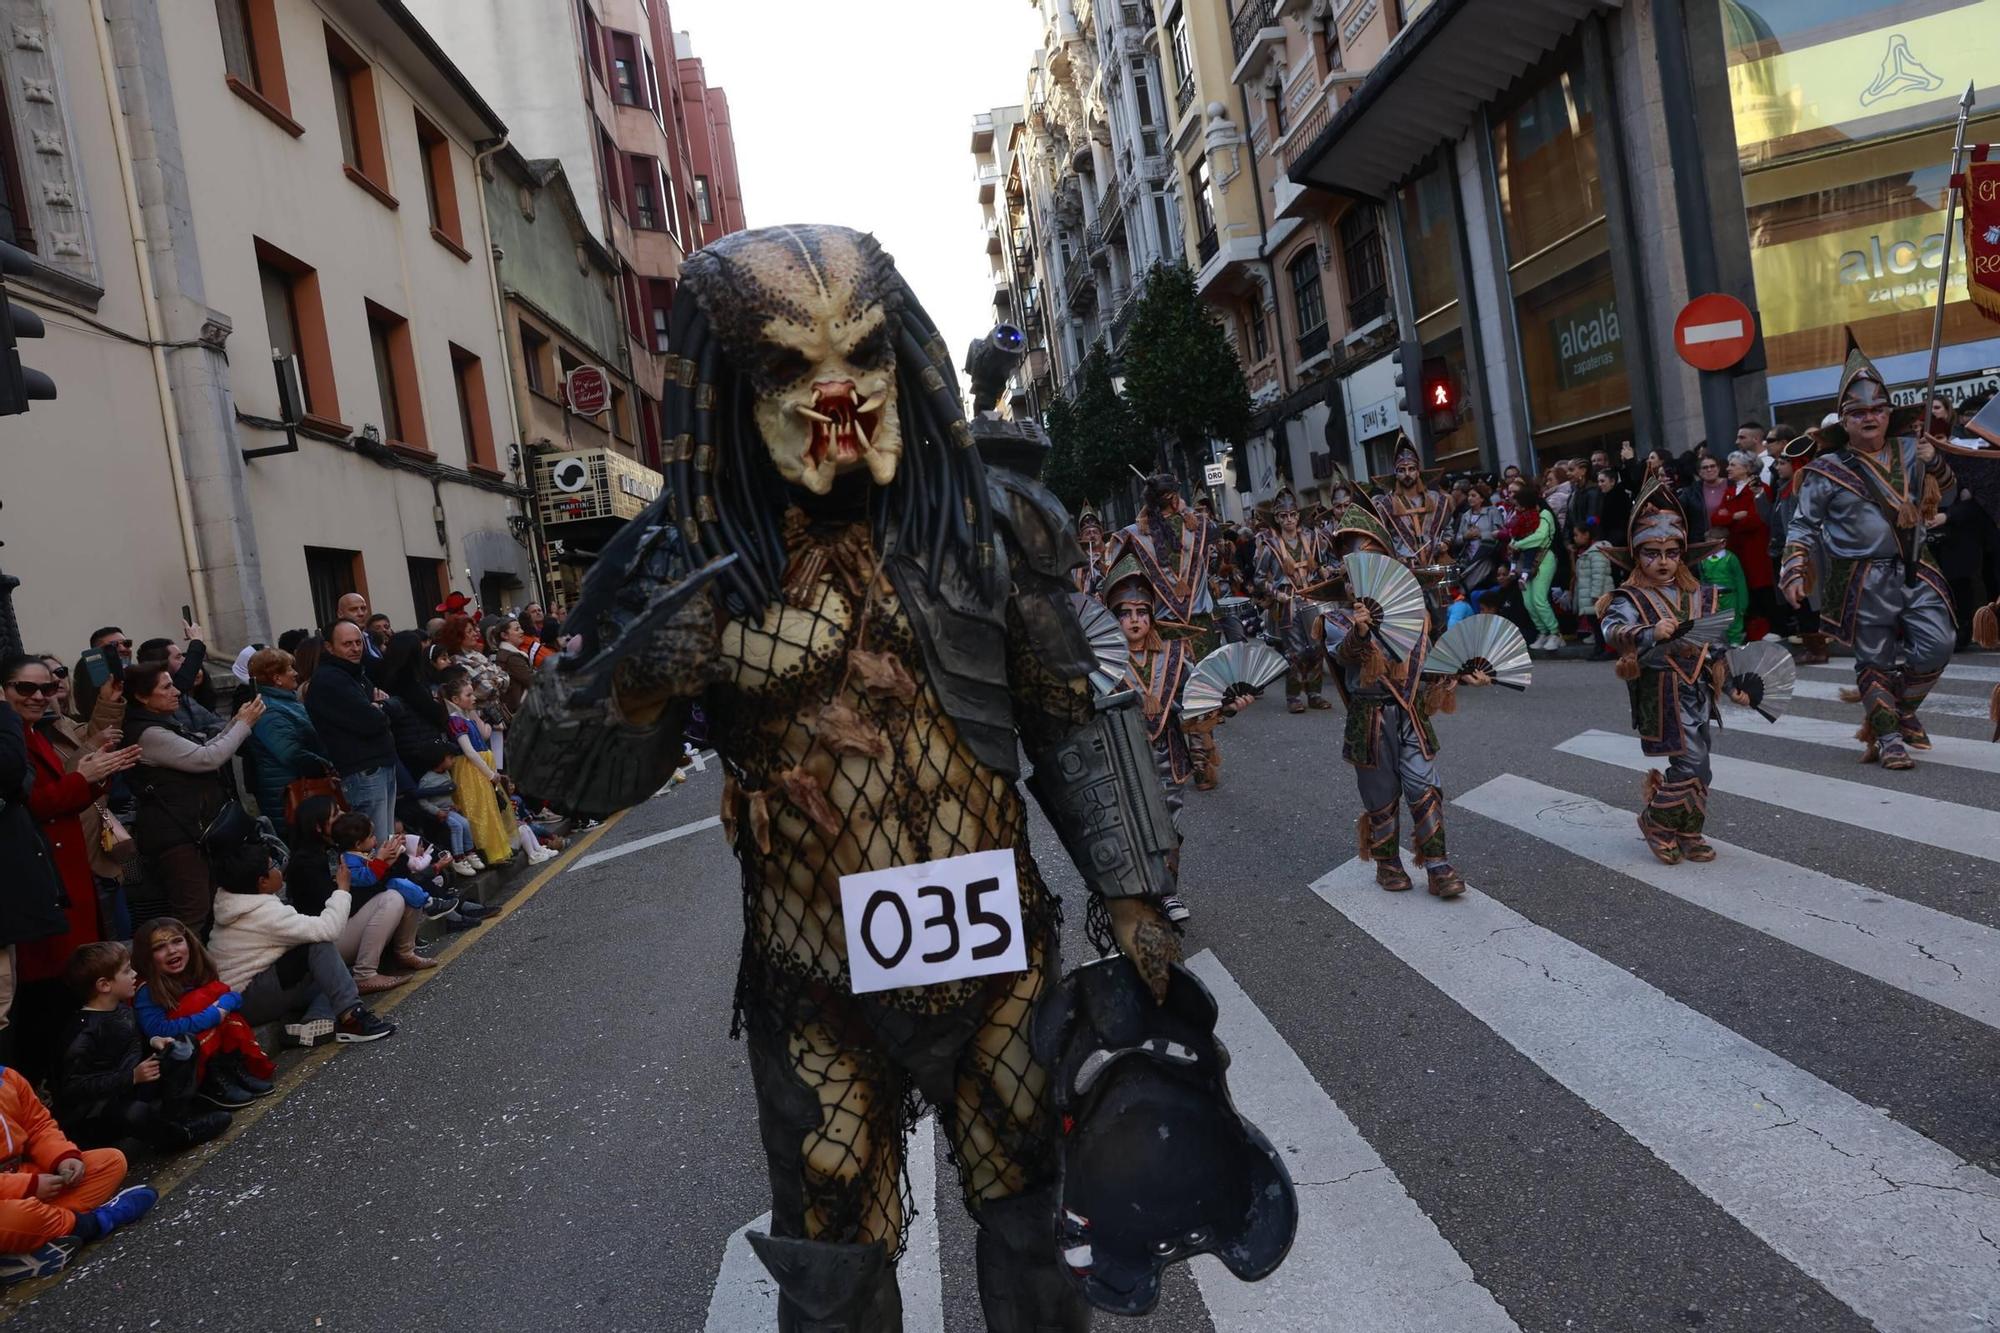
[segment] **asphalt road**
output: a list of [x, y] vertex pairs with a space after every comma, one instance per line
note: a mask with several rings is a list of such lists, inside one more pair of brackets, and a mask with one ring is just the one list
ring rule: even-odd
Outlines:
[[[2000, 657], [1968, 655], [1931, 716], [1940, 751], [1907, 775], [1857, 766], [1850, 706], [1804, 698], [1783, 728], [1737, 719], [1724, 734], [1709, 833], [1727, 845], [1715, 866], [1652, 870], [1629, 819], [1640, 781], [1622, 690], [1607, 664], [1543, 663], [1528, 695], [1478, 691], [1439, 724], [1449, 797], [1452, 853], [1474, 890], [1459, 902], [1381, 893], [1348, 873], [1357, 804], [1336, 710], [1292, 717], [1270, 699], [1223, 728], [1223, 789], [1189, 796], [1183, 878], [1195, 913], [1185, 948], [1222, 1000], [1239, 1098], [1287, 1154], [1301, 1188], [1301, 1239], [1276, 1278], [1247, 1288], [1212, 1264], [1177, 1267], [1154, 1317], [1099, 1328], [1256, 1330], [1980, 1330], [2000, 1324], [2000, 1121], [1992, 1077], [2000, 1062], [2000, 761], [1981, 715]], [[721, 778], [711, 769], [635, 811], [397, 1009], [394, 1040], [339, 1052], [165, 1198], [151, 1220], [88, 1251], [59, 1286], [8, 1308], [14, 1327], [71, 1330], [703, 1330], [746, 1333], [770, 1295], [731, 1237], [769, 1207], [743, 1050], [727, 1033], [741, 918], [734, 863], [713, 826]], [[904, 1261], [910, 1329], [977, 1330], [970, 1232], [941, 1156], [926, 1210], [937, 1230]], [[1049, 879], [1082, 916], [1078, 884], [1038, 817], [1032, 835]]]

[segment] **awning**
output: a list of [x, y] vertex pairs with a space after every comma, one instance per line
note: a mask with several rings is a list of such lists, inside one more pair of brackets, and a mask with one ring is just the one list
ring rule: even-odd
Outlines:
[[1594, 10], [1619, 7], [1620, 0], [1437, 0], [1397, 39], [1286, 173], [1296, 184], [1370, 198], [1386, 197], [1442, 142], [1459, 137], [1478, 112], [1551, 51]]

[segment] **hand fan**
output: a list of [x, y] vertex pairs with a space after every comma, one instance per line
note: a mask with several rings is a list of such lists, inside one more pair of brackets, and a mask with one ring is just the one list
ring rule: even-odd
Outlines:
[[1221, 647], [1199, 661], [1192, 670], [1180, 700], [1183, 720], [1194, 720], [1210, 715], [1235, 698], [1245, 694], [1255, 694], [1285, 675], [1288, 665], [1283, 655], [1260, 643], [1242, 642]]
[[1665, 662], [1671, 645], [1681, 643], [1710, 646], [1723, 646], [1736, 616], [1732, 609], [1711, 614], [1683, 624], [1671, 639], [1656, 643], [1644, 659], [1646, 664], [1656, 666]]
[[1130, 664], [1129, 648], [1116, 616], [1096, 599], [1084, 593], [1071, 593], [1071, 600], [1096, 664], [1089, 677], [1093, 690], [1101, 697], [1116, 693], [1124, 687], [1122, 683]]
[[1796, 677], [1796, 663], [1793, 655], [1777, 643], [1758, 641], [1730, 650], [1727, 655], [1730, 687], [1744, 692], [1750, 699], [1750, 707], [1774, 724], [1789, 704]]
[[1351, 602], [1366, 605], [1374, 620], [1374, 633], [1387, 651], [1400, 661], [1415, 649], [1426, 622], [1426, 603], [1421, 585], [1400, 561], [1377, 553], [1359, 552], [1348, 555], [1343, 563]]
[[1447, 631], [1433, 646], [1424, 663], [1424, 674], [1455, 675], [1479, 670], [1493, 676], [1495, 684], [1518, 691], [1525, 691], [1531, 683], [1531, 658], [1520, 629], [1499, 615], [1472, 615]]

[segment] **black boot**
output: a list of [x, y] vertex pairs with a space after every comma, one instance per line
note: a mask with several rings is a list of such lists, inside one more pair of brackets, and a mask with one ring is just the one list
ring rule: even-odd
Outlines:
[[894, 1269], [882, 1244], [841, 1244], [752, 1234], [747, 1235], [752, 1248], [778, 1285], [780, 1294], [778, 1333], [902, 1333], [902, 1308]]
[[976, 1257], [978, 1286], [989, 1333], [1084, 1333], [1090, 1327], [1090, 1309], [1065, 1272], [1057, 1251], [1056, 1230], [1057, 1201], [1052, 1187], [1022, 1195], [980, 1202], [972, 1211], [977, 1224]]

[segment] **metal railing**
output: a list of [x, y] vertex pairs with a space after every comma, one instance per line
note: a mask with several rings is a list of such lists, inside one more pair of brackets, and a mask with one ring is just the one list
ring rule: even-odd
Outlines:
[[1387, 310], [1387, 287], [1379, 287], [1349, 303], [1347, 307], [1350, 328], [1360, 328], [1384, 316]]
[[1234, 62], [1240, 62], [1254, 40], [1256, 33], [1263, 28], [1276, 25], [1276, 21], [1271, 12], [1270, 0], [1245, 0], [1241, 9], [1231, 20], [1231, 35], [1233, 58]]
[[1114, 174], [1108, 181], [1098, 202], [1098, 215], [1100, 227], [1108, 233], [1122, 218], [1122, 179]]
[[1323, 323], [1320, 326], [1301, 335], [1297, 341], [1298, 359], [1302, 363], [1326, 351], [1329, 345], [1329, 327]]
[[1193, 101], [1195, 92], [1194, 81], [1191, 71], [1186, 79], [1176, 78], [1177, 84], [1175, 98], [1177, 116], [1184, 115]]
[[1288, 173], [1296, 161], [1315, 142], [1331, 120], [1334, 110], [1332, 96], [1328, 94], [1319, 98], [1311, 112], [1291, 130], [1283, 152], [1283, 161]]
[[1215, 257], [1219, 248], [1219, 239], [1215, 230], [1211, 229], [1202, 233], [1197, 239], [1197, 253], [1201, 264], [1205, 265]]

